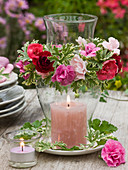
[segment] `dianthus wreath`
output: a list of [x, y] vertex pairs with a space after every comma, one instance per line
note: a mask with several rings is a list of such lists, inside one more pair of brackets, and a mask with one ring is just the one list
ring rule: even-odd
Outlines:
[[[97, 87], [103, 91], [106, 87], [108, 80], [112, 79], [120, 72], [122, 67], [121, 60], [119, 53], [120, 53], [118, 40], [112, 37], [110, 37], [108, 42], [102, 39], [97, 38], [91, 39], [85, 39], [79, 36], [77, 40], [78, 44], [79, 45], [75, 45], [71, 43], [54, 45], [52, 44], [39, 44], [37, 40], [30, 43], [28, 41], [21, 50], [18, 50], [19, 56], [17, 59], [17, 65], [20, 70], [20, 76], [25, 78], [25, 85], [36, 84], [38, 80], [42, 78], [44, 80], [44, 84], [51, 86], [49, 87], [54, 87], [62, 93], [64, 89], [67, 90], [69, 86], [71, 87], [74, 92], [78, 93], [82, 89], [91, 89]], [[25, 62], [30, 62], [27, 66]]]

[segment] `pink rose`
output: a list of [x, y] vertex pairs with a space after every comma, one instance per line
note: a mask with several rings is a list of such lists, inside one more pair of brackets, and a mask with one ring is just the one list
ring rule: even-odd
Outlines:
[[76, 81], [80, 79], [86, 80], [85, 79], [85, 75], [87, 71], [86, 67], [87, 63], [87, 62], [82, 60], [79, 55], [75, 54], [75, 55], [70, 62], [71, 66], [73, 66], [74, 70], [76, 75], [75, 80]]
[[95, 47], [97, 46], [93, 43], [87, 43], [89, 44], [85, 44], [85, 50], [81, 50], [80, 53], [85, 56], [87, 57], [90, 56], [88, 57], [92, 57], [96, 56], [96, 51], [100, 50], [100, 48], [99, 47]]
[[104, 62], [103, 65], [102, 69], [96, 72], [97, 75], [99, 80], [109, 80], [114, 78], [118, 71], [118, 66], [116, 65], [116, 61], [114, 60], [108, 60]]
[[113, 167], [119, 166], [120, 164], [125, 163], [125, 150], [121, 144], [120, 143], [120, 142], [110, 139], [106, 142], [106, 143], [104, 147], [101, 152], [101, 156], [105, 162], [106, 162], [108, 166]]
[[105, 41], [102, 43], [103, 47], [109, 50], [114, 52], [115, 54], [119, 55], [120, 54], [120, 50], [117, 48], [119, 48], [119, 44], [118, 40], [112, 37], [111, 37], [107, 40], [109, 40], [109, 42]]
[[61, 85], [65, 86], [71, 84], [75, 78], [75, 73], [73, 67], [69, 65], [67, 66], [66, 67], [63, 63], [63, 65], [58, 66], [55, 73], [52, 77], [52, 82], [56, 82], [54, 81], [60, 82]]

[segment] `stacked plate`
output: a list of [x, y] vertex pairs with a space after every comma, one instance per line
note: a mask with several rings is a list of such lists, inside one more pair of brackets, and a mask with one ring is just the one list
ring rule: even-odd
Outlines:
[[12, 72], [10, 75], [10, 79], [5, 82], [1, 83], [0, 84], [0, 118], [12, 115], [13, 114], [15, 114], [23, 110], [26, 104], [25, 102], [24, 91], [23, 87], [18, 85], [17, 86], [17, 81], [18, 77], [16, 73]]

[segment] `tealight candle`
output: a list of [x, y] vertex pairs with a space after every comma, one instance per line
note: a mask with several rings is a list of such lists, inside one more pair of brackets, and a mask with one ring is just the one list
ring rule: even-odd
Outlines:
[[29, 146], [24, 146], [24, 142], [22, 142], [24, 141], [20, 142], [20, 146], [19, 147], [15, 147], [10, 150], [10, 161], [17, 162], [21, 162], [19, 163], [24, 162], [30, 162], [35, 160], [35, 149]]
[[[9, 157], [9, 165], [16, 168], [26, 168], [31, 167], [37, 164], [37, 160], [34, 147], [36, 142], [38, 141], [41, 136], [42, 135], [38, 132], [26, 129], [22, 130], [18, 130], [6, 133], [3, 136], [7, 141], [9, 145], [8, 153]], [[25, 139], [21, 138], [19, 140], [19, 136], [23, 136], [27, 134], [32, 135], [32, 134], [36, 134], [29, 139]]]
[[84, 103], [71, 102], [69, 96], [67, 98], [67, 102], [52, 103], [51, 106], [51, 134], [52, 142], [58, 141], [62, 141], [67, 144], [67, 147], [70, 148], [74, 146], [75, 145], [79, 145], [80, 143], [85, 144], [86, 144], [86, 138], [83, 136], [86, 136], [87, 130], [87, 112], [86, 105], [82, 104]]

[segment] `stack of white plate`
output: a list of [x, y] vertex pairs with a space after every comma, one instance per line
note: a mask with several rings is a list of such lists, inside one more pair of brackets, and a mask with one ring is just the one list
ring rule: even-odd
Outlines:
[[2, 83], [0, 83], [0, 118], [12, 115], [13, 114], [15, 114], [23, 110], [26, 104], [25, 102], [24, 91], [23, 87], [18, 85], [17, 84], [18, 77], [16, 73], [12, 72], [10, 75], [10, 76], [9, 80], [6, 81]]

